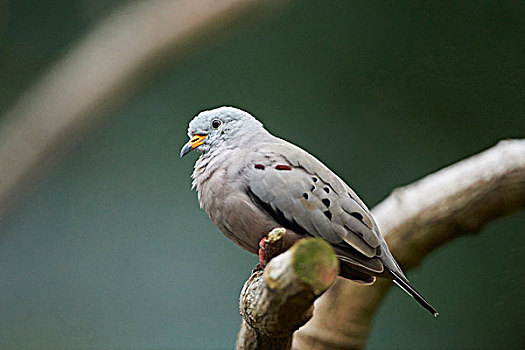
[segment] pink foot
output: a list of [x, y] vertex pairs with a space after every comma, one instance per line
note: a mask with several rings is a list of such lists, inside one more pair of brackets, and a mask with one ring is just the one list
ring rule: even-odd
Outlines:
[[260, 270], [264, 269], [265, 267], [265, 245], [266, 237], [264, 237], [260, 240], [259, 245], [259, 249], [258, 253], [259, 257], [259, 262], [256, 268]]

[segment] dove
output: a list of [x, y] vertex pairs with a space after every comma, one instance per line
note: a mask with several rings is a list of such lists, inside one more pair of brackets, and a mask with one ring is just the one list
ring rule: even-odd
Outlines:
[[288, 248], [301, 238], [314, 237], [322, 238], [332, 245], [340, 264], [340, 276], [362, 284], [373, 284], [378, 276], [390, 279], [436, 317], [438, 313], [410, 283], [391, 253], [372, 215], [366, 205], [345, 182], [314, 156], [297, 146], [273, 135], [264, 128], [262, 123], [249, 113], [237, 108], [225, 106], [200, 112], [189, 124], [188, 135], [190, 139], [183, 147], [180, 153], [181, 158], [193, 150], [201, 153], [194, 166], [192, 188], [196, 187], [200, 205], [223, 234], [241, 247], [255, 254], [259, 253], [260, 241], [275, 227], [286, 228], [285, 247]]

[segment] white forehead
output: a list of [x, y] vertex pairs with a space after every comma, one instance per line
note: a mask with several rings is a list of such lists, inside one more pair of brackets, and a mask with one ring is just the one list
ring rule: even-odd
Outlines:
[[188, 133], [196, 133], [209, 131], [212, 119], [220, 119], [224, 123], [236, 121], [240, 122], [239, 126], [247, 124], [261, 124], [256, 119], [247, 112], [234, 107], [223, 106], [218, 108], [213, 109], [200, 112], [189, 124]]

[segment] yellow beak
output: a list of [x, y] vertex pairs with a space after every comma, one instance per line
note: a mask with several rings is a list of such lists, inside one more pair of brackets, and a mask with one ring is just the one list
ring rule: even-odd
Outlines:
[[192, 150], [198, 147], [203, 144], [205, 139], [208, 136], [206, 135], [197, 134], [192, 137], [189, 142], [185, 144], [181, 150], [180, 155], [181, 158]]

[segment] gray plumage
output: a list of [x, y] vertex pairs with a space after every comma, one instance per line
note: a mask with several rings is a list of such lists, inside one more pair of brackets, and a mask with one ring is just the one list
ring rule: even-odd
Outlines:
[[390, 252], [368, 208], [349, 186], [315, 157], [298, 147], [269, 133], [262, 124], [247, 112], [231, 107], [222, 107], [202, 112], [189, 123], [188, 135], [191, 140], [182, 149], [181, 156], [194, 149], [202, 153], [196, 162], [193, 174], [193, 186], [197, 188], [199, 202], [215, 224], [226, 236], [246, 250], [257, 254], [259, 241], [276, 226], [287, 228], [286, 245], [290, 246], [298, 239], [306, 237], [320, 237], [332, 244], [341, 263], [341, 276], [361, 283], [370, 284], [379, 276], [391, 279], [433, 314], [438, 314], [410, 284]]

